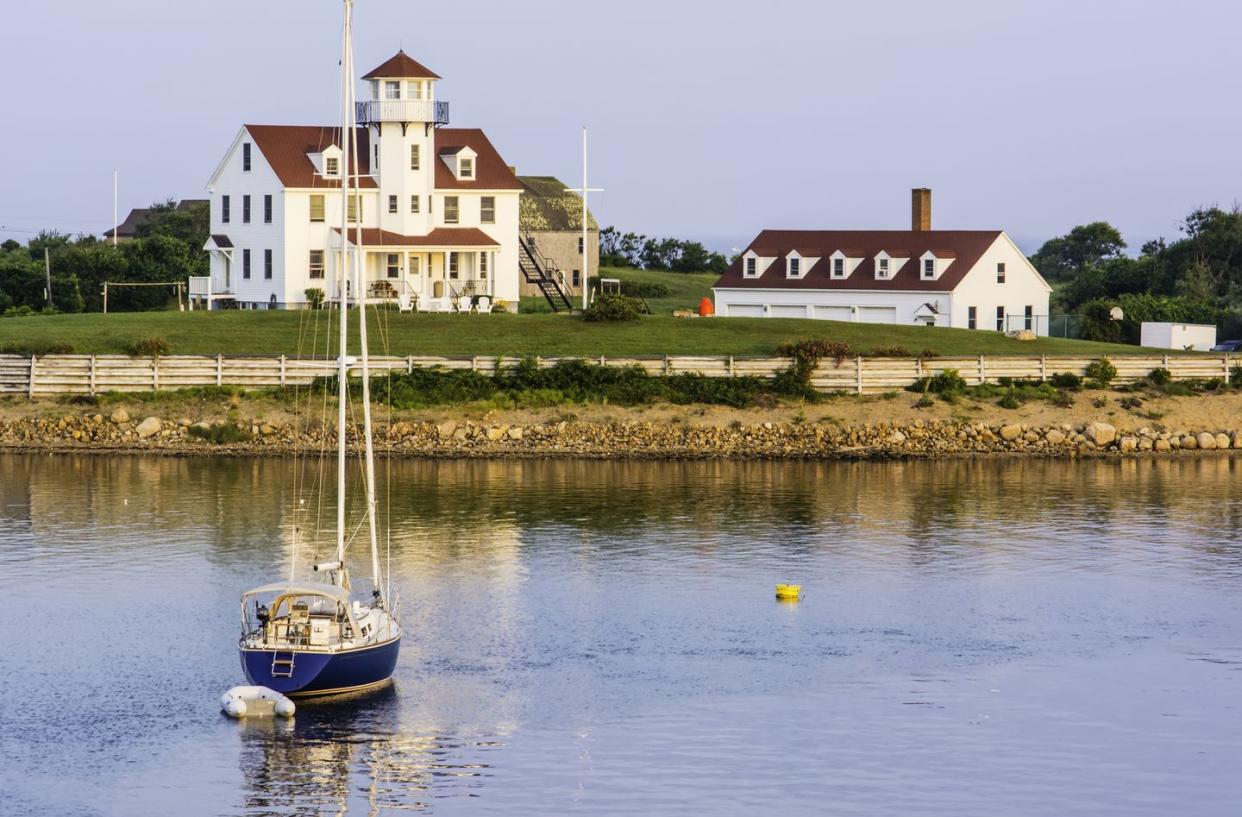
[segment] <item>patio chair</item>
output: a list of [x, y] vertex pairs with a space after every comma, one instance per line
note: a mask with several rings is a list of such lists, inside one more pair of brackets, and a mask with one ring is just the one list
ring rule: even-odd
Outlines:
[[398, 297], [398, 305], [400, 313], [407, 313], [413, 311], [414, 307], [414, 304], [409, 293], [402, 292]]
[[491, 300], [487, 295], [477, 297], [475, 304], [475, 309], [478, 314], [491, 314], [492, 308]]

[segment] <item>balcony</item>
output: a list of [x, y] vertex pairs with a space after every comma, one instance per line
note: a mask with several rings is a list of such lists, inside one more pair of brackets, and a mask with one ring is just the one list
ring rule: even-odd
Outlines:
[[356, 117], [360, 125], [366, 125], [385, 122], [398, 122], [407, 123], [414, 122], [446, 125], [449, 121], [449, 107], [447, 102], [427, 100], [369, 100], [356, 103]]

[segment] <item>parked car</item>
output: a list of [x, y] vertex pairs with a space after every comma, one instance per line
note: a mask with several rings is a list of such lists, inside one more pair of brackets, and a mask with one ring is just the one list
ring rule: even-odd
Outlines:
[[1228, 340], [1219, 343], [1212, 347], [1210, 351], [1219, 352], [1242, 352], [1242, 340]]

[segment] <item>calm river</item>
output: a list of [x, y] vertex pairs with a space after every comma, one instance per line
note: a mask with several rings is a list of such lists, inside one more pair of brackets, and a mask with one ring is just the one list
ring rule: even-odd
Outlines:
[[[391, 564], [403, 601], [406, 636], [393, 689], [361, 702], [301, 706], [293, 723], [237, 723], [218, 713], [219, 695], [242, 680], [236, 653], [240, 591], [287, 574], [294, 523], [310, 534], [319, 507], [308, 489], [315, 469], [291, 461], [0, 456], [0, 813], [14, 815], [131, 815], [498, 814], [1237, 815], [1242, 802], [1242, 460], [1222, 457], [1162, 461], [831, 464], [395, 462], [381, 490], [391, 509]], [[801, 604], [777, 603], [773, 586], [798, 581], [808, 590]]]

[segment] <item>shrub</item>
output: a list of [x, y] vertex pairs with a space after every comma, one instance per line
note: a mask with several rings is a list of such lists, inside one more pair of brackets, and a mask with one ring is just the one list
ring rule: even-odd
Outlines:
[[247, 442], [252, 438], [250, 431], [240, 427], [234, 423], [215, 423], [208, 426], [191, 426], [188, 431], [191, 436], [199, 438], [215, 444], [229, 444]]
[[937, 375], [920, 378], [907, 387], [907, 391], [916, 391], [929, 392], [938, 394], [948, 391], [963, 392], [967, 387], [965, 382], [961, 377], [956, 369], [947, 369]]
[[616, 322], [637, 320], [644, 312], [642, 302], [635, 298], [624, 295], [601, 295], [596, 298], [585, 311], [583, 315], [585, 320], [596, 322]]
[[1161, 367], [1152, 369], [1147, 376], [1147, 381], [1154, 386], [1161, 387], [1168, 385], [1172, 380], [1172, 373], [1166, 368]]
[[1142, 399], [1134, 396], [1130, 396], [1119, 399], [1119, 404], [1123, 409], [1130, 410], [1140, 408], [1143, 404]]
[[1096, 388], [1107, 388], [1117, 375], [1117, 369], [1108, 358], [1101, 358], [1086, 365], [1085, 372], [1086, 377]]
[[1059, 372], [1050, 376], [1049, 381], [1051, 385], [1059, 389], [1066, 390], [1079, 390], [1082, 385], [1082, 377], [1072, 372]]
[[923, 359], [939, 358], [940, 354], [938, 351], [931, 349], [924, 349], [920, 351], [918, 356]]
[[915, 408], [929, 408], [933, 406], [934, 402], [930, 396], [925, 393], [914, 405]]
[[126, 347], [126, 352], [133, 357], [152, 357], [165, 356], [171, 354], [171, 347], [167, 340], [161, 336], [150, 336], [130, 341]]
[[67, 354], [73, 354], [73, 346], [67, 343], [44, 340], [13, 341], [0, 348], [0, 354], [9, 355], [20, 355], [25, 357]]
[[907, 348], [900, 346], [890, 346], [888, 347], [875, 347], [871, 349], [869, 356], [874, 357], [912, 357], [911, 353]]
[[817, 339], [805, 339], [790, 343], [782, 344], [776, 348], [778, 356], [789, 357], [799, 360], [808, 360], [813, 364], [824, 358], [833, 358], [835, 365], [840, 366], [846, 359], [857, 356], [854, 350], [848, 342]]
[[36, 311], [28, 305], [23, 304], [21, 305], [8, 307], [4, 312], [4, 317], [23, 317], [35, 315]]
[[1051, 401], [1054, 406], [1061, 408], [1071, 408], [1074, 404], [1074, 398], [1070, 391], [1061, 388]]
[[998, 402], [997, 406], [1008, 409], [1017, 409], [1023, 404], [1014, 388], [1010, 388]]
[[317, 309], [321, 308], [325, 300], [325, 291], [321, 288], [308, 288], [303, 291], [311, 309]]
[[1231, 386], [1242, 387], [1242, 366], [1236, 366], [1232, 368], [1229, 381]]

